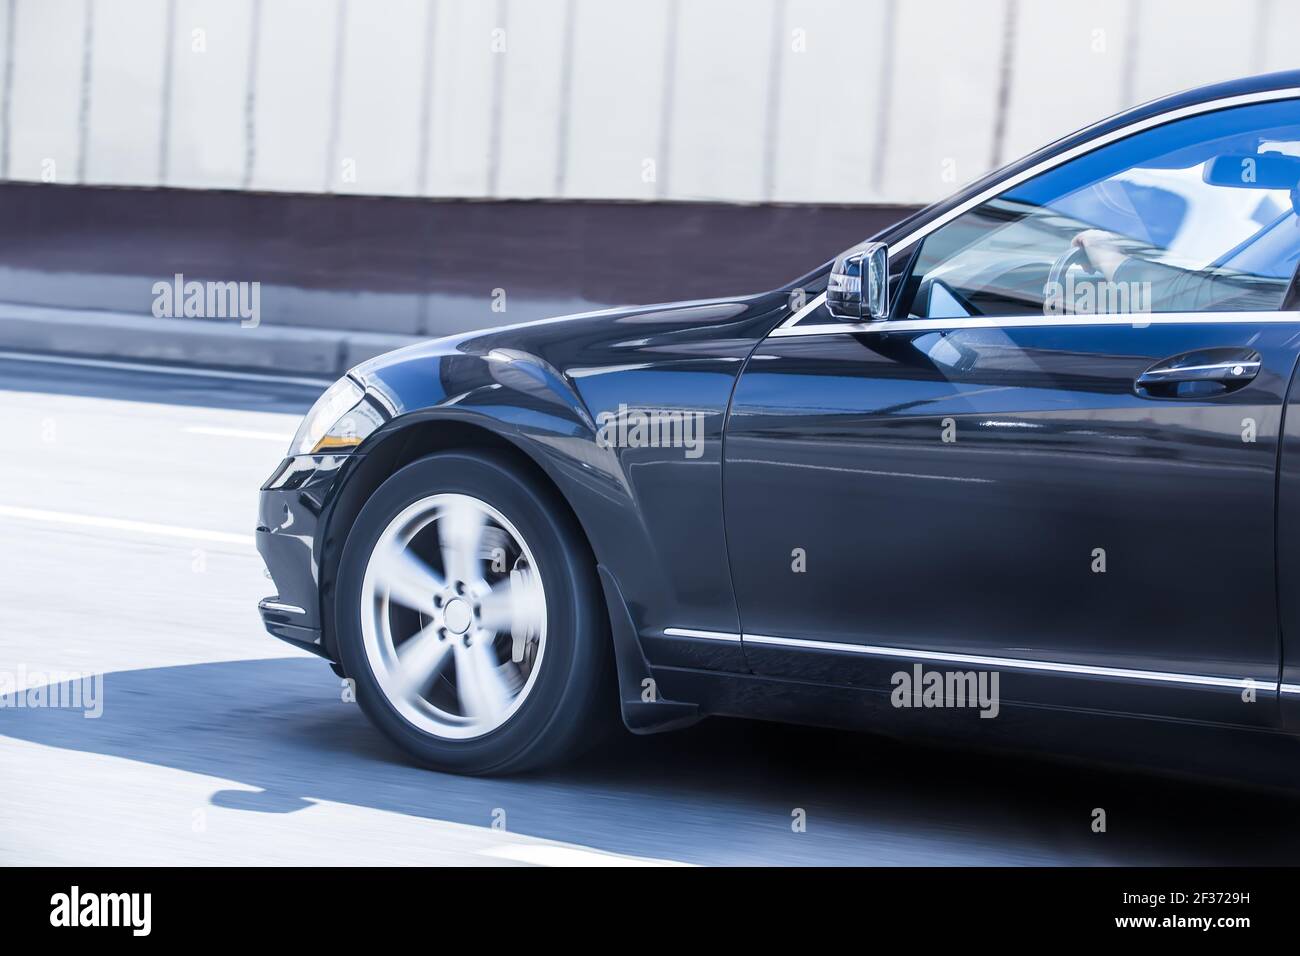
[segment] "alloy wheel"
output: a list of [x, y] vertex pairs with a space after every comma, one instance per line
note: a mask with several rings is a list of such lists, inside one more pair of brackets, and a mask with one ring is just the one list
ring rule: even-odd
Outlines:
[[545, 592], [532, 552], [514, 525], [487, 502], [466, 494], [443, 493], [426, 497], [407, 506], [388, 523], [370, 554], [361, 588], [361, 630], [367, 659], [385, 698], [407, 721], [426, 733], [445, 739], [470, 739], [487, 735], [507, 722], [530, 695], [544, 658], [547, 620]]

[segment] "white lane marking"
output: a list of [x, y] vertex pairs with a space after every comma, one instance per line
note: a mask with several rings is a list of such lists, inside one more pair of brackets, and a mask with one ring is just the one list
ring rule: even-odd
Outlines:
[[693, 865], [688, 863], [620, 855], [573, 847], [538, 844], [515, 844], [492, 848], [480, 851], [482, 855], [540, 866], [569, 867], [684, 867]]
[[214, 426], [188, 426], [183, 430], [188, 433], [218, 437], [239, 438], [258, 440], [272, 441], [287, 445], [293, 438], [293, 434]]
[[93, 527], [137, 533], [141, 534], [253, 546], [255, 541], [252, 535], [247, 535], [115, 518], [0, 505], [0, 516], [14, 519], [86, 527]]
[[332, 384], [333, 379], [221, 370], [162, 363], [139, 363], [101, 359], [43, 355], [25, 352], [0, 350], [0, 358], [25, 362], [81, 366], [187, 376], [301, 385], [324, 388]]

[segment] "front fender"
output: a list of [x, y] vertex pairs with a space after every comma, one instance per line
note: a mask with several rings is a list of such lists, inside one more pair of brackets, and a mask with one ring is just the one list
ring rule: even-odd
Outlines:
[[[393, 353], [353, 370], [362, 383], [391, 406], [393, 418], [357, 450], [361, 456], [406, 429], [444, 424], [486, 430], [526, 455], [552, 481], [583, 527], [598, 563], [614, 575], [651, 662], [744, 669], [738, 646], [721, 645], [706, 652], [727, 660], [663, 660], [655, 652], [678, 653], [678, 643], [661, 640], [665, 628], [682, 627], [738, 633], [739, 622], [731, 586], [722, 519], [722, 435], [732, 388], [746, 357], [779, 316], [770, 306], [784, 295], [761, 303], [704, 303], [567, 322], [546, 323], [445, 339]], [[662, 442], [625, 426], [640, 415], [675, 425], [658, 436], [683, 440]]]

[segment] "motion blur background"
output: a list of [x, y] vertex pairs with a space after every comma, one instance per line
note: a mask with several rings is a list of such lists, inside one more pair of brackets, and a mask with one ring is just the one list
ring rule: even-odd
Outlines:
[[1001, 0], [182, 0], [7, 0], [3, 176], [14, 181], [488, 199], [713, 200], [733, 202], [926, 203], [989, 168], [1122, 108], [1187, 86], [1293, 66], [1300, 7], [1278, 0], [1226, 4], [1212, 0], [1103, 0], [1081, 4]]
[[[0, 347], [335, 373], [364, 355], [428, 335], [610, 305], [760, 291], [800, 275], [883, 225], [1039, 145], [1133, 104], [1192, 85], [1293, 66], [1300, 6], [1280, 0], [1100, 0], [1086, 4], [1015, 0], [45, 0], [4, 0], [0, 8], [0, 212], [5, 223], [0, 293]], [[151, 317], [152, 285], [179, 272], [188, 279], [261, 282], [261, 328]]]

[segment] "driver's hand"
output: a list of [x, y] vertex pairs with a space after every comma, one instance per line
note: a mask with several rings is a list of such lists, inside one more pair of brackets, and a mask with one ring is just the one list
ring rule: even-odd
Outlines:
[[1083, 250], [1094, 269], [1102, 274], [1106, 280], [1113, 281], [1117, 270], [1128, 257], [1119, 247], [1120, 238], [1112, 233], [1099, 229], [1089, 229], [1081, 232], [1072, 239], [1072, 245]]

